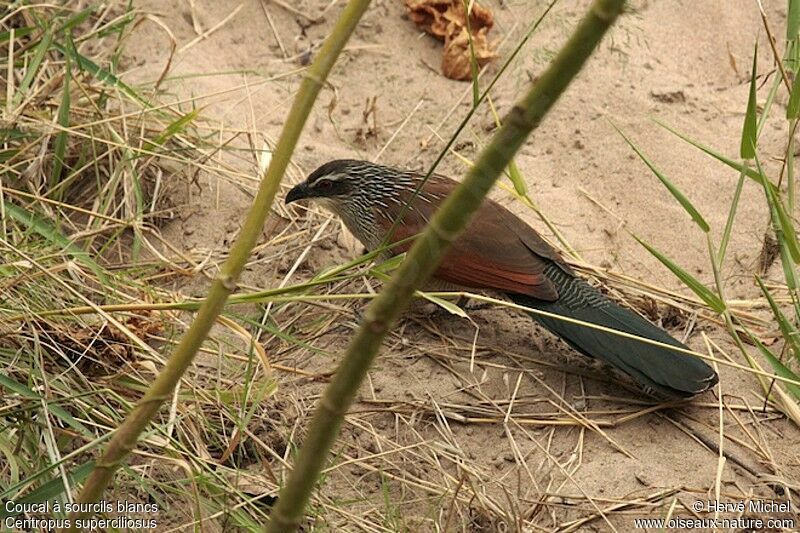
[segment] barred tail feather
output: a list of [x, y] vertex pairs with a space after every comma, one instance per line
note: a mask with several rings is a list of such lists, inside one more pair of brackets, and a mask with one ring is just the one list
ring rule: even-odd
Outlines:
[[[608, 363], [631, 376], [649, 393], [669, 397], [691, 397], [712, 387], [719, 381], [716, 372], [702, 360], [684, 353], [611, 333], [553, 318], [530, 313], [532, 317], [546, 328], [563, 339], [580, 352]], [[633, 312], [614, 303], [588, 284], [552, 264], [547, 267], [545, 273], [557, 287], [559, 298], [554, 302], [547, 302], [519, 294], [507, 294], [517, 304], [613, 329], [681, 348], [687, 348], [663, 330]]]

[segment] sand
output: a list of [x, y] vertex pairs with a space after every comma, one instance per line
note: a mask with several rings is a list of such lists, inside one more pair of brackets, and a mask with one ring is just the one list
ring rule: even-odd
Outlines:
[[[778, 498], [765, 481], [800, 479], [798, 428], [773, 411], [761, 412], [754, 377], [725, 367], [719, 388], [687, 405], [620, 420], [649, 401], [624, 389], [519, 314], [494, 306], [470, 311], [470, 321], [421, 307], [401, 323], [389, 339], [344, 427], [333, 468], [317, 497], [316, 521], [335, 530], [449, 530], [544, 529], [632, 530], [634, 516], [664, 516], [674, 503], [673, 516], [689, 516], [692, 501], [712, 499], [717, 483], [727, 499]], [[588, 265], [594, 265], [688, 297], [690, 292], [631, 236], [640, 236], [707, 284], [713, 281], [703, 234], [612, 127], [619, 126], [697, 206], [720, 237], [738, 175], [655, 124], [658, 119], [731, 156], [737, 157], [754, 37], [764, 32], [754, 1], [636, 2], [515, 159], [533, 199]], [[269, 242], [279, 232], [292, 238], [263, 249], [244, 274], [243, 287], [265, 288], [301, 282], [322, 269], [355, 257], [362, 249], [323, 211], [286, 210], [280, 201], [290, 185], [329, 159], [352, 156], [410, 168], [427, 168], [470, 106], [470, 84], [446, 79], [439, 71], [441, 45], [408, 22], [401, 2], [375, 1], [334, 69], [307, 125], [261, 242]], [[135, 5], [158, 16], [174, 35], [178, 45], [161, 101], [193, 100], [225, 140], [240, 130], [233, 146], [275, 144], [306, 60], [316, 51], [345, 2], [307, 0], [290, 4], [305, 17], [269, 1], [174, 3], [143, 0]], [[229, 169], [202, 173], [174, 219], [162, 229], [164, 236], [185, 253], [211, 256], [207, 269], [211, 274], [239, 227], [255, 186], [256, 157], [246, 151], [228, 151], [211, 159]], [[260, 338], [272, 361], [316, 376], [333, 370], [364, 302], [333, 301], [325, 307], [296, 305], [278, 308], [271, 320], [308, 344], [300, 347], [265, 332]], [[567, 1], [558, 5], [491, 94], [501, 116], [543, 69], [588, 3]], [[768, 219], [760, 187], [747, 181], [724, 272], [729, 299], [746, 299], [759, 294], [753, 280]], [[324, 380], [276, 370], [275, 421], [265, 422], [259, 436], [268, 442], [299, 441]], [[494, 14], [499, 57], [482, 79], [484, 86], [545, 5], [542, 1], [484, 1]], [[144, 24], [129, 38], [125, 80], [157, 79], [169, 56], [169, 39], [156, 24]], [[705, 352], [703, 333], [735, 355], [726, 333], [707, 321], [676, 315], [665, 323], [679, 338], [690, 326], [689, 346]], [[484, 105], [454, 145], [458, 156], [473, 160], [491, 135], [494, 118]], [[765, 127], [760, 146], [771, 172], [778, 170], [787, 130], [780, 95], [776, 115]], [[754, 407], [724, 412], [724, 431], [747, 445], [726, 441], [723, 447], [760, 476], [728, 459], [718, 475], [718, 394], [730, 405]], [[492, 195], [546, 235], [552, 237], [536, 214], [506, 190], [497, 187]], [[457, 178], [464, 174], [465, 162], [451, 153], [438, 169]], [[779, 35], [783, 32], [783, 3], [769, 3], [768, 14]], [[369, 283], [360, 280], [322, 292], [364, 292]], [[200, 276], [179, 286], [187, 294], [198, 294], [206, 284]], [[761, 44], [759, 70], [771, 70], [771, 52]], [[207, 37], [196, 38], [226, 18], [236, 13]], [[670, 318], [663, 303], [653, 317]], [[777, 263], [766, 274], [780, 280]], [[587, 418], [597, 424], [567, 422]], [[614, 505], [642, 499], [626, 508]]]

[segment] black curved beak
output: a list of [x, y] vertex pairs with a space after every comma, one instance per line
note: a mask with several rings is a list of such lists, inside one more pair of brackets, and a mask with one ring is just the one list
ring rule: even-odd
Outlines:
[[297, 185], [291, 189], [285, 198], [285, 204], [289, 204], [298, 200], [300, 200], [308, 197], [308, 188], [305, 182], [304, 182]]

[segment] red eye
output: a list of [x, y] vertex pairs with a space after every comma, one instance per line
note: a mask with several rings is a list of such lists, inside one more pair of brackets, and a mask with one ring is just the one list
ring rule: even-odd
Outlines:
[[327, 190], [331, 189], [333, 183], [329, 180], [324, 180], [320, 182], [317, 185], [319, 189], [323, 190]]

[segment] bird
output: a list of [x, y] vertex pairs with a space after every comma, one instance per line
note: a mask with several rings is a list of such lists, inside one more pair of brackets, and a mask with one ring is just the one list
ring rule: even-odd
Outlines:
[[[681, 349], [688, 348], [664, 330], [607, 297], [575, 273], [558, 251], [544, 240], [536, 230], [499, 203], [486, 197], [462, 233], [452, 242], [433, 275], [434, 286], [459, 290], [470, 289], [502, 294], [518, 305], [612, 329]], [[339, 217], [354, 236], [370, 251], [385, 246], [387, 257], [396, 256], [405, 252], [458, 182], [444, 175], [433, 173], [425, 181], [425, 174], [354, 159], [338, 159], [323, 164], [288, 192], [284, 200], [287, 205], [301, 200], [314, 201]], [[631, 377], [644, 393], [657, 398], [676, 399], [690, 398], [711, 388], [718, 382], [718, 374], [701, 359], [679, 351], [546, 315], [528, 312], [532, 318], [582, 354], [602, 361]]]

